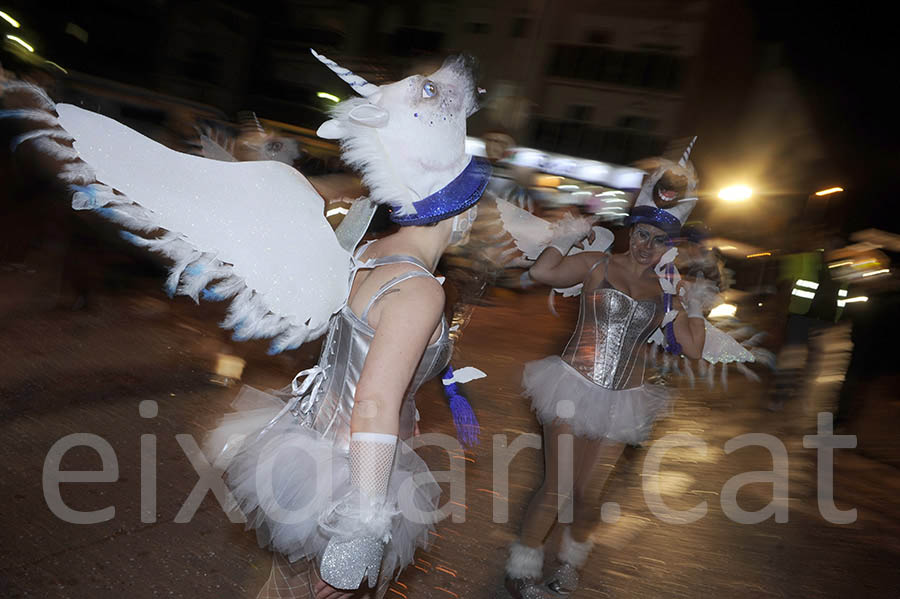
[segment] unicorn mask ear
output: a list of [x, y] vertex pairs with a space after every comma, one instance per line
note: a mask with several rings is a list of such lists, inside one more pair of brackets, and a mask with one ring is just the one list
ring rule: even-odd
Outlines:
[[335, 119], [325, 121], [317, 130], [317, 136], [324, 139], [339, 139], [345, 136], [345, 132], [344, 128], [339, 121]]
[[367, 103], [355, 107], [350, 111], [348, 116], [351, 122], [359, 125], [376, 128], [381, 128], [387, 125], [389, 118], [389, 112], [375, 104]]

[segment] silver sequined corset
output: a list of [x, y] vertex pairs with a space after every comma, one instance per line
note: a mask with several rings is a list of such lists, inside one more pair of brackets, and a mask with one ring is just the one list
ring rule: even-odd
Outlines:
[[[320, 355], [319, 364], [324, 370], [324, 380], [319, 389], [313, 422], [313, 428], [345, 448], [349, 446], [350, 423], [356, 389], [375, 331], [367, 323], [369, 309], [393, 286], [404, 280], [419, 276], [433, 276], [426, 270], [415, 269], [386, 283], [373, 297], [362, 316], [358, 316], [347, 306], [332, 317], [327, 336]], [[427, 346], [408, 388], [400, 412], [399, 436], [404, 439], [412, 436], [415, 425], [416, 412], [414, 394], [425, 381], [440, 374], [449, 361], [452, 349], [447, 322], [442, 320], [440, 336], [434, 343]], [[391, 256], [378, 259], [368, 264], [365, 268], [372, 268], [386, 264], [405, 262], [425, 268], [419, 261], [407, 256]]]
[[583, 293], [577, 326], [562, 355], [562, 359], [584, 376], [603, 388], [614, 390], [628, 389], [640, 386], [643, 382], [645, 347], [648, 338], [660, 324], [662, 312], [661, 299], [635, 300], [628, 295], [613, 288], [605, 281], [593, 291]]

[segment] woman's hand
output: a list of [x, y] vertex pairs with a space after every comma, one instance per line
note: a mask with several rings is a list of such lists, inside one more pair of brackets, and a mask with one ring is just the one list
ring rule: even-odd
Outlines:
[[689, 318], [703, 318], [704, 313], [713, 307], [718, 295], [719, 291], [716, 285], [711, 281], [706, 279], [702, 272], [700, 271], [693, 282], [683, 281], [684, 292], [682, 301], [684, 305]]
[[592, 226], [598, 217], [574, 217], [567, 212], [562, 218], [554, 224], [554, 230], [550, 245], [558, 250], [564, 257], [574, 245], [580, 242], [592, 234]]

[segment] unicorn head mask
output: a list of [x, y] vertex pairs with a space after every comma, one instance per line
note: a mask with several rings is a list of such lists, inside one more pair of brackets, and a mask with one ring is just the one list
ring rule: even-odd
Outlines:
[[360, 172], [374, 202], [392, 206], [392, 220], [402, 225], [421, 225], [436, 222], [464, 212], [481, 197], [490, 175], [490, 168], [485, 161], [469, 157], [465, 152], [466, 119], [479, 108], [473, 71], [474, 61], [468, 56], [449, 57], [440, 69], [429, 75], [415, 75], [394, 83], [377, 86], [314, 51], [313, 55], [349, 84], [360, 97], [341, 102], [332, 110], [332, 118], [321, 125], [317, 132], [320, 137], [339, 140], [344, 160]]
[[664, 158], [653, 158], [641, 162], [638, 166], [650, 172], [642, 186], [628, 220], [633, 224], [647, 223], [663, 230], [671, 237], [677, 236], [697, 201], [696, 190], [698, 182], [697, 176], [689, 157], [696, 140], [696, 135], [686, 149], [677, 163]]

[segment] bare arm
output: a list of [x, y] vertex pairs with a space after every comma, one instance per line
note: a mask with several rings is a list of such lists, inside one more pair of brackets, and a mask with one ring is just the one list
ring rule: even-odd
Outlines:
[[705, 322], [703, 318], [689, 317], [682, 307], [673, 324], [676, 341], [681, 345], [683, 354], [692, 359], [698, 359], [702, 358], [702, 353], [705, 341]]
[[584, 252], [571, 256], [563, 257], [559, 250], [551, 246], [543, 251], [529, 271], [529, 275], [534, 281], [555, 287], [568, 287], [584, 281], [593, 265], [608, 254], [600, 252]]
[[372, 432], [398, 435], [399, 411], [407, 388], [426, 348], [443, 314], [444, 291], [434, 279], [421, 277], [407, 280], [394, 287], [398, 292], [388, 294], [379, 302], [372, 314], [376, 332], [370, 348], [357, 386], [351, 424], [351, 432]]

